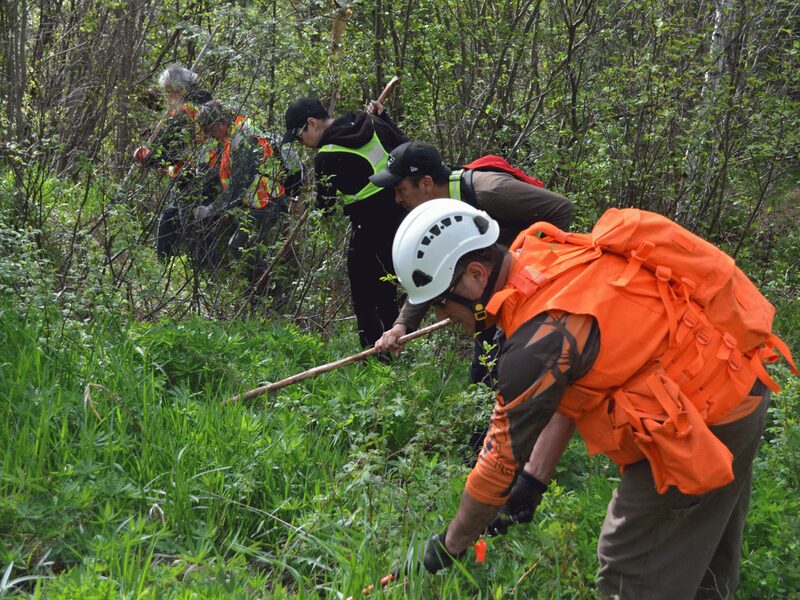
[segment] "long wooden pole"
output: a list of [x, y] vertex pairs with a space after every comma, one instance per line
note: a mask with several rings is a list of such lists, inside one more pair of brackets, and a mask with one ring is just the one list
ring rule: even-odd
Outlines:
[[383, 104], [394, 89], [396, 87], [400, 80], [399, 76], [393, 76], [392, 78], [386, 85], [377, 99], [379, 103]]
[[[336, 361], [315, 367], [277, 382], [253, 389], [245, 393], [229, 398], [223, 404], [234, 404], [240, 401], [245, 401], [266, 393], [271, 392], [326, 372], [331, 371], [374, 355], [379, 353], [375, 347]], [[401, 337], [398, 341], [402, 344], [414, 339], [427, 335], [452, 323], [451, 319], [448, 318]]]

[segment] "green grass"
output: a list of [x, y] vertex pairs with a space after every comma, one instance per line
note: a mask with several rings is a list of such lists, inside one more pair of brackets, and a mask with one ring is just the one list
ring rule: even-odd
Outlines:
[[[0, 385], [5, 399], [0, 405], [0, 597], [18, 595], [36, 598], [360, 598], [360, 590], [416, 554], [428, 536], [441, 531], [454, 513], [467, 472], [465, 442], [490, 412], [490, 394], [466, 384], [465, 342], [448, 330], [417, 341], [391, 365], [371, 360], [313, 378], [245, 405], [222, 406], [224, 400], [234, 394], [355, 352], [355, 338], [348, 330], [326, 342], [295, 327], [262, 321], [213, 322], [194, 320], [143, 325], [110, 319], [92, 324], [62, 321], [50, 309], [21, 311], [7, 306], [0, 311]], [[607, 461], [586, 459], [581, 442], [574, 441], [532, 527], [520, 528], [503, 538], [490, 540], [487, 563], [475, 564], [471, 555], [458, 567], [436, 576], [416, 572], [384, 589], [385, 598], [593, 598], [596, 538], [617, 472]], [[792, 382], [774, 404], [766, 445], [759, 458], [757, 482], [745, 547], [741, 598], [790, 597], [800, 584], [798, 553], [798, 385]]]

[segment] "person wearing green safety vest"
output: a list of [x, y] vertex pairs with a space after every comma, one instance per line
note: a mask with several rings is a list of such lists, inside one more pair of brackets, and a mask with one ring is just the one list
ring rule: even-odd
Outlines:
[[339, 201], [352, 226], [348, 249], [347, 264], [353, 308], [356, 317], [360, 344], [365, 348], [371, 347], [393, 323], [398, 315], [396, 285], [381, 279], [394, 272], [391, 258], [391, 246], [394, 234], [405, 213], [394, 201], [394, 191], [371, 184], [368, 178], [386, 168], [389, 151], [409, 140], [392, 121], [380, 103], [372, 101], [366, 111], [348, 112], [334, 119], [316, 98], [301, 97], [290, 105], [285, 114], [286, 133], [282, 143], [300, 142], [304, 146], [318, 150], [314, 164], [316, 180], [316, 202], [321, 209], [330, 209]]
[[[439, 150], [431, 144], [416, 139], [391, 150], [386, 169], [370, 178], [373, 184], [394, 190], [396, 203], [408, 212], [425, 202], [446, 197], [459, 200], [485, 211], [500, 224], [499, 241], [507, 246], [532, 222], [547, 221], [564, 230], [570, 229], [574, 211], [572, 202], [562, 195], [543, 187], [543, 183], [510, 164], [500, 156], [486, 155], [457, 169], [452, 169], [445, 163]], [[403, 346], [397, 340], [419, 327], [428, 309], [428, 304], [413, 305], [406, 301], [397, 319], [375, 344], [377, 350], [399, 352]], [[484, 327], [475, 337], [475, 350], [469, 376], [474, 383], [483, 382], [491, 385], [496, 376], [486, 365], [492, 363], [500, 342], [493, 327]]]

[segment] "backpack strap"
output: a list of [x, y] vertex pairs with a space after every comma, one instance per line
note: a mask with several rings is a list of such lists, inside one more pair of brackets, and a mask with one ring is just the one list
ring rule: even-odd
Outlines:
[[796, 375], [800, 375], [800, 372], [793, 359], [792, 353], [788, 346], [783, 340], [773, 333], [767, 339], [767, 348], [773, 348], [779, 352], [790, 366], [791, 372]]
[[541, 233], [546, 237], [559, 243], [570, 243], [578, 245], [587, 246], [592, 245], [589, 237], [585, 234], [577, 234], [563, 231], [551, 223], [544, 221], [539, 221], [519, 233], [508, 249], [513, 252], [521, 248], [528, 237], [539, 237]]
[[473, 171], [470, 169], [464, 169], [461, 176], [461, 200], [467, 203], [477, 209], [482, 210], [478, 204], [473, 185]]
[[[593, 261], [602, 254], [600, 248], [591, 244], [587, 236], [565, 232], [547, 222], [538, 222], [521, 233], [511, 245], [510, 252], [535, 250], [536, 259], [510, 274], [506, 282], [506, 287], [492, 296], [486, 307], [487, 311], [492, 314], [497, 314], [502, 306], [509, 298], [518, 293], [526, 297], [531, 296], [555, 277], [577, 266]], [[543, 232], [546, 236], [543, 240], [537, 236]], [[551, 246], [550, 241], [558, 242]]]
[[496, 315], [504, 303], [513, 296], [520, 293], [527, 297], [533, 294], [551, 279], [543, 272], [556, 260], [557, 256], [553, 253], [549, 253], [540, 262], [534, 265], [530, 265], [511, 275], [506, 283], [506, 287], [493, 295], [486, 304], [486, 311], [492, 314]]
[[786, 360], [790, 367], [791, 372], [797, 376], [800, 372], [795, 364], [790, 350], [784, 341], [774, 334], [770, 334], [764, 346], [753, 352], [750, 361], [751, 366], [757, 374], [758, 379], [764, 383], [768, 388], [774, 392], [780, 391], [780, 386], [767, 372], [763, 364], [768, 364], [778, 361], [780, 355]]
[[682, 438], [688, 435], [692, 431], [692, 426], [689, 422], [686, 406], [682, 403], [682, 399], [680, 396], [676, 398], [668, 392], [661, 378], [655, 373], [651, 373], [644, 382], [646, 384], [659, 404], [665, 411], [676, 427], [676, 437]]
[[768, 387], [772, 391], [777, 393], [781, 389], [779, 384], [771, 377], [765, 369], [761, 351], [760, 351], [753, 354], [750, 360], [750, 365], [756, 373], [758, 379]]
[[[669, 339], [668, 343], [669, 347], [673, 347], [677, 345], [676, 332], [677, 334], [678, 320], [675, 308], [675, 294], [670, 286], [671, 276], [671, 269], [663, 266], [658, 266], [655, 271], [656, 280], [658, 292], [664, 306], [668, 322], [669, 334]], [[616, 285], [616, 282], [611, 284]]]
[[644, 241], [637, 249], [631, 252], [628, 258], [628, 264], [626, 268], [623, 272], [611, 285], [619, 287], [626, 287], [638, 272], [655, 246], [654, 242]]
[[520, 169], [509, 164], [507, 160], [497, 155], [485, 155], [465, 165], [463, 169], [500, 172], [504, 172], [510, 174], [517, 179], [524, 182], [537, 187], [544, 187], [544, 183], [537, 179], [532, 177]]
[[494, 294], [486, 305], [486, 311], [490, 314], [497, 315], [505, 302], [513, 296], [519, 293], [519, 290], [513, 287], [507, 287]]
[[621, 410], [622, 416], [623, 414], [632, 428], [634, 437], [641, 443], [649, 443], [653, 441], [652, 437], [648, 432], [644, 426], [641, 419], [647, 416], [637, 410], [632, 401], [624, 389], [618, 388], [612, 395], [614, 400]]

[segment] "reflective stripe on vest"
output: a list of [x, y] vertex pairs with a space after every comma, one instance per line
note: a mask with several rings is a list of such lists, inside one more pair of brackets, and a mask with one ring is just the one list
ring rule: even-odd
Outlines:
[[232, 172], [231, 155], [231, 150], [233, 146], [237, 146], [244, 138], [246, 134], [243, 130], [249, 127], [249, 122], [244, 116], [237, 116], [230, 126], [225, 139], [224, 138], [220, 162], [220, 179], [223, 189], [228, 189], [230, 182], [230, 177]]
[[463, 169], [459, 169], [451, 172], [449, 178], [449, 197], [453, 199], [460, 200], [462, 199], [461, 192], [461, 180], [463, 172]]
[[257, 209], [263, 208], [269, 203], [270, 199], [282, 196], [285, 192], [283, 185], [279, 182], [280, 165], [270, 164], [273, 160], [273, 151], [268, 139], [252, 129], [249, 119], [238, 115], [229, 129], [228, 134], [224, 141], [220, 162], [220, 181], [223, 189], [228, 189], [232, 172], [231, 153], [232, 148], [238, 145], [248, 137], [252, 137], [261, 147], [263, 151], [260, 161], [262, 167], [261, 171], [268, 170], [272, 175], [268, 176], [263, 174], [255, 180], [256, 182], [243, 197], [243, 203], [250, 208]]
[[[375, 132], [369, 142], [363, 146], [355, 149], [335, 144], [327, 144], [319, 149], [319, 153], [326, 152], [344, 152], [358, 155], [369, 162], [373, 170], [373, 174], [380, 172], [385, 168], [388, 160], [388, 154], [382, 145], [376, 133]], [[342, 194], [345, 205], [353, 203], [370, 197], [384, 190], [384, 188], [379, 187], [370, 182], [355, 194]]]
[[[201, 128], [197, 124], [196, 119], [199, 111], [198, 107], [191, 103], [187, 102], [167, 112], [167, 116], [171, 118], [177, 116], [181, 110], [186, 114], [193, 128], [193, 141], [195, 146], [199, 147], [205, 142], [206, 137]], [[170, 179], [176, 179], [180, 173], [184, 163], [182, 159], [172, 164], [165, 166], [166, 173]]]

